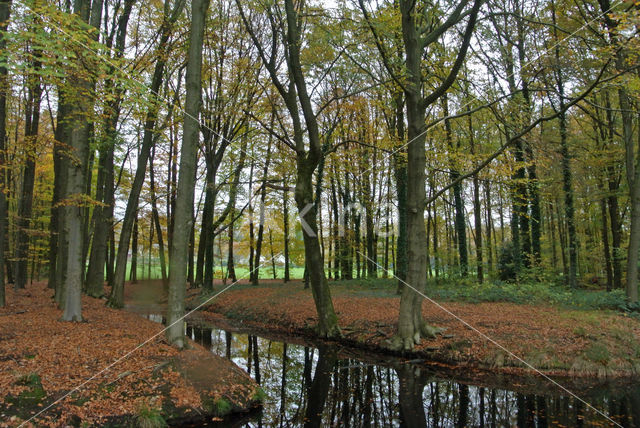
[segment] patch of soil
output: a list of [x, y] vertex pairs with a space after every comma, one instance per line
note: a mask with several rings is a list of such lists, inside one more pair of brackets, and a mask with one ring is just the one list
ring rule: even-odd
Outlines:
[[0, 383], [0, 427], [15, 426], [34, 417], [26, 426], [64, 426], [68, 424], [103, 424], [114, 420], [129, 424], [146, 408], [159, 413], [166, 419], [195, 419], [213, 414], [208, 403], [224, 398], [231, 404], [232, 411], [247, 410], [253, 406], [257, 386], [245, 373], [231, 362], [213, 355], [195, 343], [190, 350], [181, 352], [166, 343], [161, 325], [129, 312], [107, 308], [104, 300], [83, 296], [83, 323], [61, 322], [61, 313], [52, 298], [53, 292], [43, 283], [35, 283], [18, 292], [7, 286], [7, 306], [0, 309]]

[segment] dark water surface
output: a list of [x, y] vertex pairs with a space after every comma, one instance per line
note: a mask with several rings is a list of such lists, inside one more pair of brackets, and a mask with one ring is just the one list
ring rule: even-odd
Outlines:
[[[235, 426], [258, 427], [336, 426], [347, 427], [382, 427], [395, 426], [418, 427], [531, 427], [617, 426], [582, 402], [555, 388], [544, 379], [525, 386], [517, 377], [511, 381], [501, 375], [500, 387], [490, 387], [491, 379], [474, 383], [467, 374], [446, 373], [424, 364], [386, 357], [371, 358], [367, 355], [336, 346], [295, 344], [280, 338], [272, 339], [243, 330], [229, 331], [210, 326], [196, 326], [188, 324], [186, 328], [187, 335], [219, 356], [226, 357], [245, 370], [259, 383], [267, 396], [262, 413], [250, 422], [239, 422]], [[627, 382], [624, 386], [600, 384], [589, 387], [571, 387], [572, 391], [624, 427], [640, 427], [640, 382]], [[159, 322], [160, 316], [148, 316]], [[344, 355], [360, 355], [353, 358]]]

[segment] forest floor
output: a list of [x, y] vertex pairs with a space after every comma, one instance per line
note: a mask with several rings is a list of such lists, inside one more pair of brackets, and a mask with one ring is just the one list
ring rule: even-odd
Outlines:
[[[438, 299], [442, 308], [427, 300], [423, 304], [423, 316], [429, 324], [447, 329], [435, 339], [425, 340], [408, 356], [412, 358], [423, 358], [437, 363], [516, 374], [528, 374], [534, 371], [522, 361], [550, 375], [561, 376], [606, 378], [640, 376], [640, 322], [637, 318], [615, 310], [592, 309], [540, 302], [530, 303], [516, 303], [495, 301], [475, 302]], [[245, 325], [286, 334], [313, 337], [316, 320], [315, 308], [310, 289], [304, 289], [301, 282], [262, 281], [260, 286], [239, 284], [207, 303], [201, 315], [212, 321], [223, 318], [241, 321]], [[337, 340], [346, 345], [383, 353], [391, 353], [386, 342], [396, 333], [399, 300], [391, 281], [354, 281], [329, 283], [343, 337]], [[200, 304], [207, 297], [200, 297], [191, 301], [191, 307]], [[486, 337], [500, 344], [503, 349], [490, 342]], [[477, 331], [464, 324], [460, 319], [474, 327]]]
[[[104, 299], [83, 298], [84, 323], [63, 322], [50, 291], [44, 283], [37, 283], [17, 292], [7, 286], [7, 306], [0, 309], [0, 427], [17, 426], [28, 420], [25, 426], [162, 426], [162, 419], [173, 424], [202, 419], [222, 421], [225, 413], [249, 411], [255, 404], [259, 394], [256, 384], [240, 369], [228, 360], [215, 356], [197, 344], [191, 343], [191, 349], [181, 352], [166, 343], [161, 325], [128, 311], [106, 308]], [[30, 419], [44, 408], [42, 414]]]

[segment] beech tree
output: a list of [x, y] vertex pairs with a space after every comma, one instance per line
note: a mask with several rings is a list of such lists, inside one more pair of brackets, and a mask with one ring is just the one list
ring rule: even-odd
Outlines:
[[8, 25], [11, 9], [11, 1], [3, 0], [0, 3], [0, 115], [0, 307], [5, 306], [5, 252], [4, 250], [7, 238], [7, 204], [5, 191], [6, 183], [5, 167], [6, 163], [6, 156], [5, 152], [6, 148], [7, 133], [6, 129], [7, 119], [7, 100], [8, 82], [7, 78], [8, 72], [5, 62], [7, 41], [5, 35]]
[[186, 282], [187, 278], [187, 262], [189, 239], [193, 221], [192, 213], [194, 200], [195, 174], [198, 144], [200, 139], [200, 130], [199, 117], [202, 104], [202, 50], [206, 18], [210, 0], [193, 0], [192, 5], [186, 76], [186, 98], [184, 116], [183, 134], [174, 220], [174, 235], [170, 251], [169, 268], [169, 296], [167, 310], [167, 325], [166, 336], [168, 341], [178, 348], [184, 348], [184, 329], [182, 319], [184, 315]]
[[[398, 333], [391, 346], [398, 349], [411, 349], [420, 341], [421, 337], [432, 337], [440, 330], [426, 324], [422, 317], [422, 295], [426, 290], [426, 274], [428, 261], [424, 250], [427, 246], [424, 213], [426, 201], [425, 182], [425, 125], [426, 109], [444, 95], [455, 81], [466, 55], [482, 1], [478, 0], [469, 8], [469, 2], [465, 1], [458, 4], [445, 18], [438, 16], [438, 11], [412, 1], [401, 0], [398, 5], [401, 19], [404, 54], [404, 71], [392, 66], [388, 59], [389, 55], [378, 40], [377, 45], [381, 55], [386, 58], [385, 63], [388, 72], [403, 90], [406, 102], [408, 151], [407, 166], [407, 250], [408, 267], [406, 283], [410, 286], [403, 287], [400, 304], [400, 311], [398, 325]], [[426, 87], [423, 75], [422, 59], [431, 46], [439, 43], [440, 37], [467, 17], [466, 28], [454, 62], [440, 83], [434, 88]], [[362, 0], [359, 6], [369, 21], [367, 9]], [[374, 26], [370, 24], [374, 37], [378, 37]]]
[[[324, 155], [318, 127], [317, 118], [307, 86], [300, 56], [305, 21], [301, 13], [305, 8], [304, 2], [296, 4], [291, 0], [285, 0], [284, 11], [276, 5], [266, 5], [265, 14], [269, 31], [267, 45], [260, 39], [251, 16], [246, 15], [240, 1], [236, 0], [243, 21], [254, 42], [272, 83], [285, 103], [293, 129], [292, 142], [288, 144], [294, 150], [297, 168], [295, 191], [295, 199], [301, 221], [305, 224], [303, 235], [306, 267], [308, 272], [318, 317], [318, 334], [322, 337], [332, 337], [340, 334], [336, 316], [326, 278], [318, 234], [318, 215], [316, 202], [314, 197], [313, 176]], [[279, 40], [286, 40], [282, 54], [287, 65], [286, 80], [283, 81], [279, 70], [280, 53]]]

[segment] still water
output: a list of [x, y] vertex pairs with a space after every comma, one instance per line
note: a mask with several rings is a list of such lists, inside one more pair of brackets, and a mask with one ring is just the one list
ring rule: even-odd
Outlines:
[[[532, 427], [617, 426], [577, 398], [553, 392], [550, 384], [538, 382], [538, 387], [522, 389], [515, 379], [513, 389], [489, 387], [486, 379], [477, 385], [459, 381], [460, 377], [450, 372], [446, 374], [423, 363], [409, 362], [396, 358], [370, 358], [361, 352], [359, 357], [344, 357], [355, 354], [346, 349], [333, 346], [308, 346], [252, 334], [244, 330], [230, 331], [217, 328], [187, 325], [187, 335], [216, 354], [229, 359], [249, 373], [261, 386], [267, 396], [262, 413], [253, 420], [237, 426], [256, 427], [340, 426], [345, 427]], [[572, 391], [624, 427], [640, 427], [640, 383], [627, 383], [617, 387], [603, 385]]]

